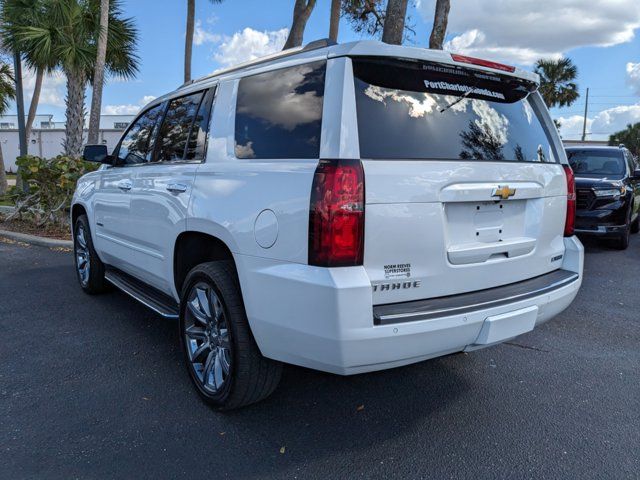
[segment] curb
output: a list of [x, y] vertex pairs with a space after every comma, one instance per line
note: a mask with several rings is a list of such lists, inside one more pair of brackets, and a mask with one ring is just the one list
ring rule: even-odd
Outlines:
[[3, 230], [0, 230], [0, 237], [8, 238], [12, 240], [49, 248], [54, 247], [73, 248], [73, 242], [69, 240], [52, 239], [26, 234]]

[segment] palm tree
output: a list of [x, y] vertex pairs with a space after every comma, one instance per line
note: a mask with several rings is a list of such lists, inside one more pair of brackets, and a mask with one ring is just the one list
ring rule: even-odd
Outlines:
[[[187, 0], [187, 11], [186, 28], [185, 45], [184, 68], [184, 83], [189, 82], [191, 79], [192, 53], [194, 33], [195, 17], [195, 0]], [[208, 0], [213, 4], [220, 4], [224, 0]]]
[[94, 74], [92, 95], [88, 134], [88, 144], [96, 144], [98, 139], [100, 116], [104, 78], [106, 57], [109, 13], [109, 0], [100, 0], [100, 28], [98, 37], [96, 58], [94, 70]]
[[[13, 73], [11, 67], [3, 61], [0, 65], [0, 115], [4, 115], [8, 109], [10, 101], [15, 98], [15, 93]], [[5, 194], [8, 187], [6, 177], [5, 166], [1, 146], [0, 144], [0, 196]]]
[[541, 59], [536, 62], [534, 71], [540, 76], [540, 86], [539, 90], [548, 108], [569, 106], [575, 102], [579, 96], [577, 84], [575, 82], [577, 75], [577, 68], [569, 58], [563, 58], [558, 60], [546, 59]]
[[[38, 24], [43, 12], [43, 6], [44, 4], [42, 0], [4, 0], [0, 12], [0, 33], [5, 48], [13, 52], [25, 52], [18, 33], [22, 29]], [[32, 95], [25, 125], [25, 129], [28, 147], [30, 134], [36, 114], [45, 73], [53, 68], [53, 65], [47, 64], [35, 64], [27, 55], [25, 59], [28, 67], [36, 73], [34, 89]], [[16, 81], [22, 81], [22, 78], [16, 78]]]
[[[96, 0], [42, 0], [42, 15], [38, 17], [38, 23], [18, 29], [14, 36], [20, 40], [26, 59], [34, 64], [52, 65], [65, 73], [67, 82], [65, 140], [64, 149], [66, 155], [76, 157], [80, 155], [83, 142], [83, 129], [85, 109], [85, 90], [88, 82], [92, 80], [96, 59], [97, 42], [100, 32], [100, 3]], [[136, 75], [138, 58], [134, 52], [138, 34], [132, 19], [122, 17], [121, 0], [110, 0], [109, 11], [106, 58], [106, 71], [126, 79], [131, 78]]]

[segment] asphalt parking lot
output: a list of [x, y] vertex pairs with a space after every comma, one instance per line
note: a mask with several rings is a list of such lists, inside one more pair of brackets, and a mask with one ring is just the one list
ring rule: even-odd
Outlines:
[[70, 253], [0, 241], [0, 478], [174, 478], [185, 476], [199, 478], [640, 478], [640, 237], [636, 236], [627, 252], [619, 252], [593, 242], [587, 242], [585, 281], [574, 305], [556, 319], [510, 343], [468, 354], [459, 354], [393, 370], [351, 377], [340, 377], [287, 366], [279, 389], [266, 401], [233, 413], [217, 413], [201, 402], [189, 382], [179, 348], [176, 324], [157, 317], [119, 291], [90, 298], [77, 286]]

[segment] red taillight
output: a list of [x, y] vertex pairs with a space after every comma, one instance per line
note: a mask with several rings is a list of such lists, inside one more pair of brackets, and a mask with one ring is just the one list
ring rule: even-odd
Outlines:
[[457, 62], [471, 64], [490, 68], [508, 72], [512, 73], [515, 71], [515, 67], [491, 61], [457, 54], [451, 54], [452, 59]]
[[363, 260], [364, 238], [364, 175], [360, 160], [321, 160], [315, 171], [311, 194], [309, 229], [309, 250], [308, 257], [310, 265], [329, 267], [362, 265]]
[[574, 173], [569, 165], [563, 165], [567, 184], [567, 209], [564, 233], [565, 237], [573, 236], [574, 232], [576, 211], [576, 190]]

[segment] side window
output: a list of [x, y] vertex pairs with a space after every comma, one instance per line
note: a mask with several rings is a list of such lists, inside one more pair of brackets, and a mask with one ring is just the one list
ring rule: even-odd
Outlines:
[[154, 130], [162, 116], [163, 110], [163, 104], [154, 107], [142, 114], [131, 126], [125, 135], [120, 144], [117, 155], [117, 165], [129, 165], [143, 163], [150, 161], [153, 148], [153, 144], [152, 139], [154, 135]]
[[211, 108], [215, 92], [215, 87], [207, 92], [202, 100], [193, 124], [185, 152], [184, 160], [204, 160], [205, 156], [209, 123]]
[[277, 70], [242, 78], [239, 83], [237, 98], [235, 126], [235, 154], [237, 158], [246, 159], [303, 158], [319, 158], [319, 152], [326, 62], [320, 61]]
[[[157, 161], [167, 161], [184, 160], [190, 131], [195, 119], [199, 114], [199, 108], [205, 92], [199, 92], [171, 100], [156, 142], [157, 144]], [[190, 155], [195, 155], [197, 148], [197, 141], [196, 148], [190, 150]]]

